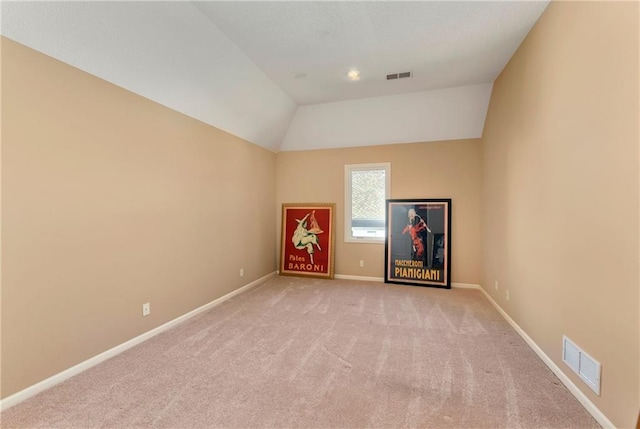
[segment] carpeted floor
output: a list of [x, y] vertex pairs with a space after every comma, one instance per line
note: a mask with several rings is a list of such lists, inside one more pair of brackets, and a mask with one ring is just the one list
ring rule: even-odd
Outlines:
[[176, 327], [2, 413], [2, 428], [314, 428], [591, 428], [599, 425], [477, 290], [461, 289], [446, 290], [343, 280], [320, 280], [278, 276]]

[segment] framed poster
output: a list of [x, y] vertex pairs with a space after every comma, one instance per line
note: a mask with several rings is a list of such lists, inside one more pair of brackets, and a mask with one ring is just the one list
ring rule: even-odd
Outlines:
[[298, 204], [288, 203], [282, 205], [282, 222], [280, 268], [280, 274], [334, 279], [334, 254], [335, 240], [334, 221], [335, 203], [320, 203]]
[[445, 288], [451, 289], [451, 199], [395, 199], [386, 201], [385, 277], [385, 283], [394, 283]]

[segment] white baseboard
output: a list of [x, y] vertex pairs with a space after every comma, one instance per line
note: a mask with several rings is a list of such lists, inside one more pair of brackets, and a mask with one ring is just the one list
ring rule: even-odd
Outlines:
[[0, 401], [0, 410], [5, 410], [19, 403], [76, 375], [149, 339], [199, 314], [212, 308], [237, 295], [265, 281], [276, 274], [273, 272], [248, 284], [168, 322], [106, 351], [33, 385], [22, 390]]
[[349, 275], [335, 274], [334, 277], [338, 279], [351, 280], [367, 281], [378, 282], [384, 282], [384, 278], [380, 277], [373, 277], [359, 276]]
[[481, 289], [480, 285], [476, 284], [458, 283], [451, 283], [452, 288], [471, 289], [476, 289], [480, 290]]
[[[335, 278], [339, 279], [350, 280], [370, 281], [377, 282], [384, 282], [384, 277], [375, 277], [357, 276], [351, 275], [335, 274]], [[458, 283], [451, 283], [452, 288], [475, 289], [481, 289], [480, 285], [476, 284]]]
[[[208, 310], [237, 295], [265, 281], [278, 273], [273, 272], [208, 303], [183, 315], [117, 346], [18, 392], [0, 401], [0, 410], [5, 410], [90, 368], [139, 344], [203, 312]], [[476, 284], [452, 283], [452, 288], [479, 289], [486, 298], [551, 370], [594, 418], [605, 428], [615, 429], [615, 426], [544, 352], [494, 300], [483, 288]], [[339, 279], [383, 282], [384, 278], [346, 275], [338, 275], [334, 276]]]
[[549, 368], [554, 373], [573, 395], [596, 420], [603, 428], [607, 428], [615, 429], [615, 426], [572, 381], [556, 364], [528, 335], [496, 302], [484, 289], [480, 287], [481, 292], [487, 299], [516, 331]]

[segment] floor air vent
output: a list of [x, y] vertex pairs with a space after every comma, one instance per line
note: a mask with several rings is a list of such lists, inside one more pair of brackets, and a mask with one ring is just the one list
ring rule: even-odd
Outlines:
[[596, 394], [600, 395], [600, 386], [601, 364], [586, 353], [564, 335], [563, 337], [563, 360]]

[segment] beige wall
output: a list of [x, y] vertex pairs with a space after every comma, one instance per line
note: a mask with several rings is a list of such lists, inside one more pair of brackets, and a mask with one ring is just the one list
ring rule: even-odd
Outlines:
[[[11, 41], [2, 38], [2, 255], [2, 394], [3, 398], [181, 315], [275, 270], [275, 154], [138, 96]], [[151, 302], [152, 315], [141, 318], [141, 304]], [[245, 269], [245, 278], [239, 278], [239, 268]]]
[[[391, 198], [452, 198], [452, 282], [478, 284], [480, 277], [480, 264], [479, 241], [480, 231], [481, 153], [482, 147], [479, 139], [454, 141], [377, 146], [343, 149], [285, 152], [277, 153], [277, 210], [280, 219], [281, 203], [316, 202], [336, 202], [336, 219], [335, 274], [384, 278], [384, 244], [345, 243], [344, 238], [344, 165], [349, 164], [391, 162]], [[359, 268], [359, 260], [365, 260], [365, 268]]]
[[[617, 427], [634, 427], [638, 416], [639, 394], [639, 252], [638, 75], [638, 3], [584, 2], [552, 2], [495, 83], [484, 132], [483, 270], [482, 285], [511, 316]], [[561, 362], [562, 334], [570, 338], [602, 364], [602, 392], [599, 398]], [[507, 288], [510, 293], [510, 302], [504, 298]], [[499, 290], [493, 288], [497, 279]]]
[[[480, 283], [561, 368], [561, 338], [564, 333], [603, 364], [601, 397], [596, 396], [566, 368], [565, 372], [618, 427], [631, 427], [636, 422], [640, 397], [639, 243], [638, 63], [638, 3], [552, 3], [495, 84], [483, 139], [284, 153], [276, 155], [2, 38], [2, 329], [2, 398], [187, 312], [272, 271], [277, 264], [282, 202], [336, 202], [336, 274], [383, 277], [384, 244], [344, 243], [344, 164], [392, 162], [392, 198], [445, 197], [453, 198], [453, 283]], [[152, 316], [140, 317], [141, 303], [152, 302]], [[300, 165], [311, 165], [310, 172], [301, 172]], [[238, 268], [245, 268], [245, 278], [239, 279]]]

